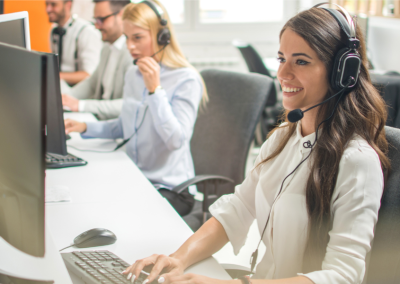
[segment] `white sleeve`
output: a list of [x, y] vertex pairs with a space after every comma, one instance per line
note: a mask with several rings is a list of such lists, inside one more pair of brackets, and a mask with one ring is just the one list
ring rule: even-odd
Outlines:
[[309, 273], [304, 275], [316, 284], [361, 283], [364, 277], [365, 271], [365, 258], [370, 249], [374, 234], [374, 227], [377, 221], [378, 213], [380, 206], [380, 202], [383, 191], [383, 175], [378, 154], [368, 145], [345, 152], [340, 162], [337, 183], [332, 197], [333, 203], [331, 208], [333, 219], [332, 229], [329, 233], [330, 239], [327, 248], [326, 254], [322, 264], [322, 270]]
[[95, 70], [98, 65], [100, 59], [100, 55], [103, 45], [100, 33], [94, 27], [90, 26], [86, 26], [79, 35], [78, 44], [78, 54], [79, 66], [80, 70], [84, 71], [91, 75]]
[[172, 97], [171, 102], [169, 102], [168, 97], [165, 90], [159, 89], [153, 94], [148, 96], [149, 107], [155, 126], [157, 132], [163, 140], [169, 150], [179, 149], [185, 142], [191, 140], [194, 125], [196, 120], [198, 107], [200, 102], [203, 90], [200, 78], [189, 78], [180, 84], [176, 89]]
[[270, 150], [270, 146], [275, 141], [276, 133], [274, 133], [261, 147], [260, 153], [255, 162], [254, 167], [247, 175], [242, 184], [236, 186], [234, 194], [225, 195], [220, 198], [210, 206], [209, 211], [222, 225], [233, 247], [236, 256], [245, 243], [250, 227], [256, 217], [255, 206], [255, 194], [260, 175], [261, 168], [266, 165], [256, 166], [268, 156]]

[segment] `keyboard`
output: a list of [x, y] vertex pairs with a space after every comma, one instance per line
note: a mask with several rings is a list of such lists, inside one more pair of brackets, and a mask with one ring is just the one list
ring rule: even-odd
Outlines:
[[[74, 274], [87, 284], [131, 284], [131, 280], [127, 280], [127, 275], [122, 275], [121, 272], [131, 265], [124, 261], [111, 252], [106, 250], [98, 250], [94, 251], [77, 251], [66, 253], [61, 253], [63, 259], [69, 272]], [[134, 284], [142, 284], [149, 274], [148, 272], [142, 271], [139, 277], [134, 282]], [[157, 280], [152, 281], [148, 284], [158, 284]]]
[[87, 161], [84, 160], [71, 154], [67, 154], [66, 156], [61, 155], [52, 153], [46, 153], [46, 158], [45, 156], [46, 164], [46, 168], [62, 168], [66, 167], [83, 166], [87, 164]]

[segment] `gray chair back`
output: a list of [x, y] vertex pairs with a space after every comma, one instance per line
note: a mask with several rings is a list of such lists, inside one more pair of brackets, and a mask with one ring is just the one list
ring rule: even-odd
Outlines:
[[389, 143], [389, 156], [391, 163], [391, 171], [388, 177], [381, 202], [381, 206], [373, 243], [366, 275], [366, 283], [371, 284], [396, 284], [400, 283], [400, 129], [385, 126], [386, 136]]
[[[233, 179], [236, 184], [240, 184], [244, 178], [246, 161], [250, 145], [253, 139], [255, 128], [268, 96], [273, 88], [273, 82], [271, 78], [257, 74], [249, 74], [230, 72], [218, 70], [205, 70], [201, 73], [208, 91], [209, 101], [205, 108], [200, 109], [191, 142], [191, 150], [194, 162], [196, 175], [221, 175]], [[230, 193], [234, 191], [234, 185], [224, 185], [224, 193]]]
[[[259, 73], [260, 74], [265, 75], [271, 78], [274, 78], [271, 74], [270, 72], [265, 65], [262, 58], [252, 45], [247, 43], [247, 44], [240, 45], [236, 45], [236, 46], [241, 53], [243, 58], [245, 61], [248, 68], [249, 72]], [[266, 102], [266, 106], [273, 106], [276, 104], [277, 100], [277, 93], [274, 85], [274, 90]]]

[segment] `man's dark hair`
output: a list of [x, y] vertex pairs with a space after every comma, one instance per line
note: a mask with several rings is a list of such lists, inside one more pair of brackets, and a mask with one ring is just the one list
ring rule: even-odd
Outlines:
[[119, 12], [122, 9], [127, 5], [131, 3], [131, 1], [129, 0], [93, 0], [94, 3], [107, 2], [109, 2], [110, 6], [111, 9], [113, 13]]

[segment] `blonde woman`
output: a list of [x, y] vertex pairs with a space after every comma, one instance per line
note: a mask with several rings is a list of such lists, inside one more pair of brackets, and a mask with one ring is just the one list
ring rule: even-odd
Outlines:
[[200, 101], [207, 96], [203, 82], [199, 74], [186, 60], [177, 42], [166, 12], [157, 1], [145, 1], [138, 4], [131, 4], [126, 7], [123, 14], [123, 30], [127, 40], [127, 47], [134, 60], [136, 66], [132, 66], [125, 75], [125, 80], [122, 111], [119, 118], [102, 122], [84, 123], [71, 120], [65, 120], [66, 133], [75, 132], [80, 132], [84, 138], [123, 138], [126, 143], [126, 151], [129, 156], [158, 190], [182, 216], [188, 214], [193, 207], [194, 201], [195, 187], [178, 194], [170, 189], [194, 176], [194, 168], [190, 150], [190, 141]]

